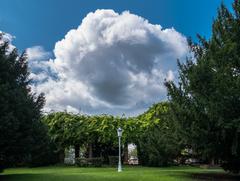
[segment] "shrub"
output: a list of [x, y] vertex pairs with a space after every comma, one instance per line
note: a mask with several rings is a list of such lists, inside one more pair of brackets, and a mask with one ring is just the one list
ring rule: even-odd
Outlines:
[[77, 166], [82, 167], [87, 167], [88, 165], [87, 159], [85, 158], [76, 158], [75, 163]]
[[[6, 159], [3, 157], [5, 156], [0, 154], [0, 172], [1, 174], [6, 167], [6, 164], [4, 162]], [[1, 180], [1, 179], [0, 178], [0, 180]]]
[[96, 157], [94, 158], [77, 158], [76, 161], [76, 165], [82, 167], [101, 167], [103, 162], [103, 159], [100, 157]]
[[110, 156], [108, 157], [109, 159], [109, 165], [112, 166], [116, 166], [118, 163], [118, 158], [119, 160], [118, 156]]
[[222, 164], [222, 166], [224, 170], [235, 174], [239, 174], [240, 172], [240, 158], [233, 158], [233, 159], [226, 161]]
[[89, 166], [100, 167], [102, 166], [103, 160], [101, 157], [98, 157], [94, 158], [88, 158], [88, 162]]
[[0, 160], [0, 173], [3, 172], [4, 167], [3, 166], [3, 161]]

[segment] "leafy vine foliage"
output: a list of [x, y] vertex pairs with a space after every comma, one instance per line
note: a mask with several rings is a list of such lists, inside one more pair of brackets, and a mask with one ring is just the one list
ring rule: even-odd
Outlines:
[[118, 153], [118, 147], [117, 128], [122, 127], [124, 131], [122, 138], [125, 150], [129, 142], [137, 145], [138, 151], [138, 156], [142, 165], [155, 166], [160, 166], [172, 164], [174, 158], [180, 154], [180, 147], [177, 136], [174, 132], [176, 132], [176, 125], [169, 119], [169, 115], [168, 113], [169, 107], [168, 103], [160, 103], [155, 105], [154, 105], [145, 113], [137, 117], [131, 117], [127, 118], [123, 117], [114, 117], [109, 115], [87, 116], [89, 115], [74, 114], [63, 112], [52, 113], [43, 117], [43, 122], [47, 124], [49, 128], [49, 133], [54, 142], [58, 145], [58, 150], [64, 150], [64, 149], [74, 145], [77, 152], [74, 156], [79, 157], [79, 147], [86, 151], [85, 156], [88, 157], [104, 157], [107, 162], [108, 156], [116, 156]]

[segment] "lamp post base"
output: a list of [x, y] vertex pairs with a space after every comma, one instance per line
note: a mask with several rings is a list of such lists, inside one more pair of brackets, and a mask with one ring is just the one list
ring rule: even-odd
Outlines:
[[122, 168], [120, 167], [118, 167], [118, 172], [122, 172]]

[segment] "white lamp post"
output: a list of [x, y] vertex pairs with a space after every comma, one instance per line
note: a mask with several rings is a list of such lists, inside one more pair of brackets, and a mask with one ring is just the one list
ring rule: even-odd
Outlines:
[[122, 133], [122, 129], [119, 127], [117, 130], [119, 142], [119, 157], [118, 168], [118, 172], [121, 172], [122, 171], [121, 158], [121, 141]]

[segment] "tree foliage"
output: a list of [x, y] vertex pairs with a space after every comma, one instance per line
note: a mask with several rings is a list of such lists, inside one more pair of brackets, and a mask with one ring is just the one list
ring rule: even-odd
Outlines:
[[182, 140], [186, 146], [190, 147], [195, 150], [201, 159], [206, 161], [215, 160], [219, 160], [226, 169], [235, 172], [239, 172], [240, 168], [240, 78], [240, 15], [240, 1], [236, 0], [233, 5], [234, 10], [233, 14], [222, 4], [218, 10], [218, 17], [213, 21], [212, 32], [212, 37], [208, 40], [198, 36], [200, 41], [196, 44], [189, 41], [189, 45], [194, 55], [188, 58], [185, 64], [179, 64], [179, 83], [177, 86], [172, 82], [166, 82], [172, 109], [172, 114], [175, 120], [179, 122], [181, 126]]
[[46, 146], [46, 141], [48, 140], [46, 127], [41, 122], [41, 110], [45, 102], [43, 94], [37, 95], [32, 93], [29, 85], [30, 81], [27, 60], [27, 55], [24, 53], [19, 55], [16, 49], [11, 50], [9, 46], [9, 42], [4, 39], [2, 34], [0, 34], [0, 106], [0, 159], [1, 165], [8, 166], [19, 165], [33, 163], [37, 160], [41, 160], [41, 152]]
[[[112, 154], [117, 154], [117, 143], [116, 130], [120, 125], [122, 118], [115, 117], [107, 115], [89, 116], [87, 115], [73, 114], [65, 112], [56, 112], [45, 116], [42, 121], [47, 124], [49, 128], [49, 133], [52, 139], [58, 146], [59, 151], [74, 145], [76, 150], [80, 148], [80, 147], [84, 147], [88, 150], [87, 157], [100, 157], [98, 156], [106, 157]], [[79, 157], [79, 151], [75, 152], [75, 157]], [[125, 140], [125, 134], [123, 134], [123, 140]]]
[[181, 149], [181, 144], [179, 144], [179, 139], [176, 132], [178, 130], [174, 121], [170, 119], [169, 112], [169, 105], [167, 102], [163, 102], [154, 105], [146, 112], [138, 117], [138, 119], [141, 124], [137, 140], [138, 156], [142, 165], [153, 166], [166, 166], [173, 163], [174, 159], [176, 159], [180, 155]]
[[44, 121], [49, 127], [49, 132], [53, 140], [58, 146], [61, 151], [75, 144], [78, 147], [86, 147], [87, 151], [93, 151], [91, 156], [87, 152], [85, 157], [102, 157], [108, 160], [108, 156], [113, 156], [118, 154], [118, 147], [117, 128], [119, 127], [123, 128], [123, 135], [122, 139], [124, 147], [127, 147], [128, 143], [135, 143], [138, 147], [139, 157], [143, 165], [156, 166], [169, 165], [180, 152], [180, 147], [176, 135], [174, 134], [175, 128], [174, 122], [169, 119], [168, 110], [169, 108], [168, 103], [160, 103], [153, 106], [145, 113], [137, 117], [131, 117], [127, 118], [123, 117], [116, 117], [108, 115], [99, 115], [91, 116], [62, 112], [52, 113], [44, 117]]

